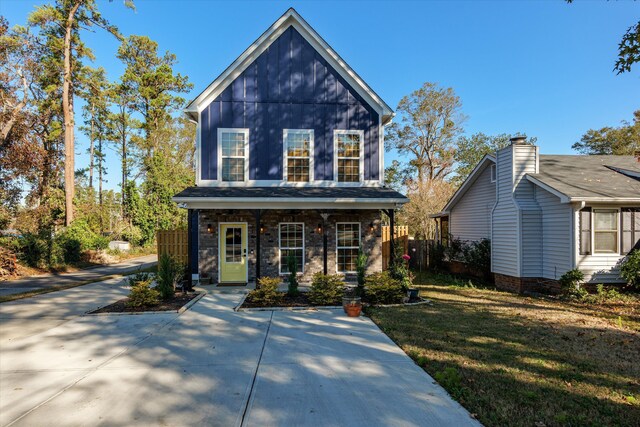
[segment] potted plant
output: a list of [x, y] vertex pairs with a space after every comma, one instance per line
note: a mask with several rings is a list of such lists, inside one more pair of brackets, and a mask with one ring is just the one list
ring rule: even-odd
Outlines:
[[362, 309], [362, 301], [360, 296], [356, 296], [351, 292], [349, 292], [344, 294], [343, 301], [343, 308], [346, 314], [350, 317], [356, 317], [360, 316]]
[[413, 283], [412, 276], [411, 272], [409, 268], [409, 260], [412, 258], [407, 253], [402, 255], [403, 262], [403, 266], [402, 270], [403, 276], [403, 281], [407, 288], [407, 296], [409, 301], [416, 300], [419, 298], [419, 289], [412, 287]]

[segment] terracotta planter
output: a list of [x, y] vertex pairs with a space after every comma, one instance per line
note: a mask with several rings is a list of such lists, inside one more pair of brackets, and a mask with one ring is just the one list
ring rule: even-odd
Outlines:
[[343, 297], [343, 308], [346, 314], [350, 317], [356, 317], [360, 316], [362, 309], [361, 297]]

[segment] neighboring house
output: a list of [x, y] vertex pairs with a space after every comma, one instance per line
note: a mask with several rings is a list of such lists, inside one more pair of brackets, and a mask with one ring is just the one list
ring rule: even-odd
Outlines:
[[315, 272], [349, 275], [354, 272], [359, 246], [368, 254], [368, 272], [381, 271], [381, 210], [392, 216], [396, 207], [408, 201], [402, 194], [383, 186], [384, 126], [390, 123], [394, 112], [293, 9], [289, 9], [194, 100], [186, 108], [187, 115], [197, 124], [196, 159], [196, 185], [178, 194], [172, 199], [188, 209], [190, 271], [201, 279], [221, 283], [248, 283], [262, 276], [276, 276], [288, 273], [287, 256], [295, 256], [303, 280], [309, 280]]
[[526, 144], [524, 138], [516, 137], [511, 139], [511, 145], [498, 151], [495, 156], [485, 156], [437, 217], [440, 235], [464, 240], [475, 241], [486, 238], [491, 240], [492, 256], [491, 264], [497, 287], [520, 292], [530, 290], [554, 290], [562, 274], [574, 268], [580, 269], [591, 283], [620, 283], [619, 263], [630, 250], [640, 244], [640, 160], [631, 156], [540, 155], [537, 146]]

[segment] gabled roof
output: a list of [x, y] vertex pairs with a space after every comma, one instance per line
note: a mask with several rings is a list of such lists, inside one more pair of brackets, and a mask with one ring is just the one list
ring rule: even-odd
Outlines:
[[563, 202], [585, 201], [590, 202], [640, 202], [640, 164], [634, 156], [598, 155], [540, 155], [539, 174], [527, 174], [527, 179], [559, 196]]
[[471, 172], [462, 185], [449, 200], [440, 213], [429, 216], [433, 217], [444, 216], [459, 201], [478, 178], [483, 171], [489, 166], [496, 163], [496, 157], [487, 153]]
[[393, 111], [360, 77], [294, 9], [290, 8], [272, 25], [201, 93], [189, 103], [184, 112], [194, 119], [198, 120], [198, 112], [214, 99], [227, 87], [262, 53], [289, 27], [293, 26], [318, 52], [354, 89], [368, 103], [381, 115], [383, 124], [390, 122], [394, 115]]

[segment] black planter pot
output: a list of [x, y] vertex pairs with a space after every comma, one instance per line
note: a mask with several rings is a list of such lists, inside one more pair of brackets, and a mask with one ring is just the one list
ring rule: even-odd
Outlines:
[[407, 295], [411, 301], [419, 298], [419, 290], [416, 288], [409, 288], [407, 291]]

